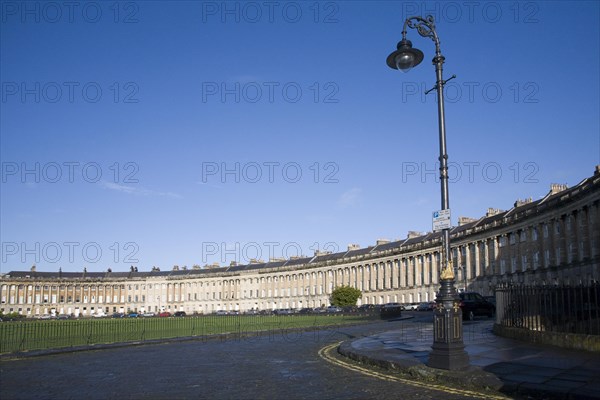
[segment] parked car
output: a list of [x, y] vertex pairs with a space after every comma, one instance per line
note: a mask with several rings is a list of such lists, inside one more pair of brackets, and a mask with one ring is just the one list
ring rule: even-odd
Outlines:
[[414, 302], [412, 303], [408, 303], [404, 305], [406, 311], [412, 311], [416, 310], [419, 304], [419, 303]]
[[389, 302], [391, 303], [387, 303], [382, 306], [382, 307], [389, 306], [398, 306], [402, 308], [403, 310], [404, 308], [404, 307], [401, 303], [395, 302]]
[[418, 305], [416, 310], [419, 311], [432, 311], [435, 309], [436, 305], [436, 303], [434, 302], [423, 302]]
[[160, 317], [170, 317], [171, 315], [171, 313], [166, 311], [164, 311], [160, 313], [157, 315]]
[[484, 296], [484, 297], [486, 300], [494, 305], [495, 308], [496, 305], [496, 300], [495, 296]]
[[335, 306], [329, 306], [326, 308], [326, 312], [329, 313], [337, 313], [342, 311], [343, 310], [339, 307]]
[[303, 308], [298, 311], [299, 314], [309, 314], [313, 312], [314, 311], [310, 308]]
[[139, 316], [140, 315], [136, 312], [132, 312], [128, 314], [128, 318], [138, 318]]
[[156, 314], [153, 312], [146, 312], [141, 315], [143, 317], [154, 317]]
[[215, 314], [218, 315], [228, 315], [228, 312], [225, 310], [217, 310]]
[[401, 317], [402, 307], [403, 306], [399, 303], [387, 303], [382, 306], [380, 310], [380, 316], [382, 319], [391, 318], [396, 318]]
[[125, 314], [123, 313], [113, 313], [112, 316], [112, 318], [124, 318], [125, 316]]
[[495, 311], [495, 306], [481, 295], [476, 292], [463, 292], [459, 294], [461, 301], [460, 306], [462, 310], [463, 315], [463, 319], [469, 320], [473, 320], [475, 316], [479, 316], [484, 315], [490, 317], [492, 317]]
[[187, 314], [183, 311], [178, 311], [173, 314], [174, 317], [185, 317], [186, 315]]
[[358, 310], [360, 312], [366, 312], [371, 311], [376, 307], [372, 304], [364, 304], [360, 306], [359, 305]]

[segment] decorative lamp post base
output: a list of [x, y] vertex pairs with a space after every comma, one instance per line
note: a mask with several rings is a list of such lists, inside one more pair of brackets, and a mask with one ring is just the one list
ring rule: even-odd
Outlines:
[[450, 370], [461, 370], [469, 367], [469, 357], [467, 353], [464, 349], [462, 323], [462, 311], [459, 306], [459, 299], [453, 284], [453, 280], [442, 280], [440, 290], [437, 297], [438, 306], [434, 313], [434, 342], [429, 357], [428, 366], [434, 368]]

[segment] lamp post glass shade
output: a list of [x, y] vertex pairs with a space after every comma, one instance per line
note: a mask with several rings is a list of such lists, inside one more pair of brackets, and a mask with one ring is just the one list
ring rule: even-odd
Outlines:
[[404, 39], [398, 43], [397, 50], [390, 54], [387, 59], [387, 65], [391, 68], [400, 70], [404, 72], [407, 72], [422, 61], [424, 56], [422, 52], [416, 48], [412, 48], [412, 43], [408, 40]]

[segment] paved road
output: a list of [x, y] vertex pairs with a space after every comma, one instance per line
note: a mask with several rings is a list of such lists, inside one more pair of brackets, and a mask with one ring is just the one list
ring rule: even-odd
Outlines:
[[0, 396], [3, 400], [14, 399], [176, 399], [180, 398], [241, 399], [376, 399], [404, 398], [421, 399], [459, 399], [465, 396], [382, 379], [335, 365], [322, 359], [318, 353], [326, 345], [395, 328], [408, 322], [394, 321], [311, 332], [286, 332], [237, 340], [180, 342], [61, 354], [17, 360], [4, 360], [0, 365]]

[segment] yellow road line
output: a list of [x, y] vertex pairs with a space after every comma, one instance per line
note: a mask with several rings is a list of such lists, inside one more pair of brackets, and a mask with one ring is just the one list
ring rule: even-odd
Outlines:
[[369, 376], [388, 381], [397, 382], [415, 387], [441, 391], [447, 393], [455, 394], [467, 397], [504, 400], [509, 399], [508, 397], [473, 391], [454, 388], [436, 384], [424, 383], [395, 376], [375, 371], [342, 361], [329, 354], [343, 342], [338, 342], [320, 349], [318, 353], [321, 358], [328, 362], [346, 369], [350, 370]]

